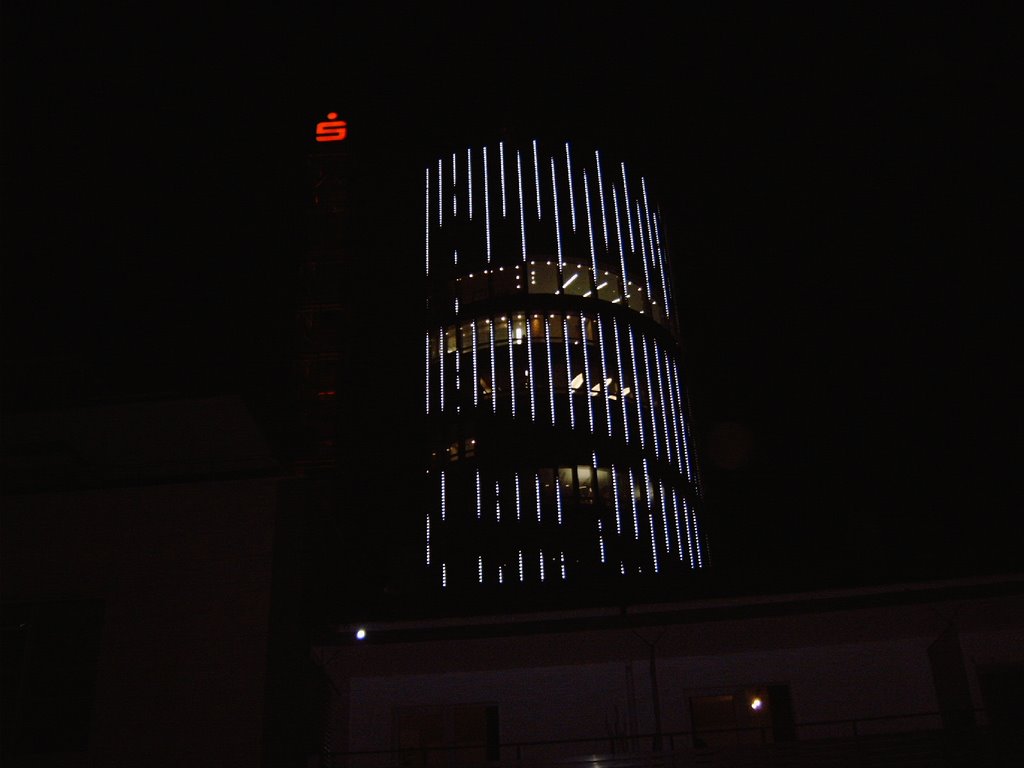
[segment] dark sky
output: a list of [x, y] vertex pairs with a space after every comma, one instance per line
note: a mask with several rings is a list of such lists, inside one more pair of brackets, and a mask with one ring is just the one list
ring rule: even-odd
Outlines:
[[[464, 14], [395, 6], [373, 15], [342, 3], [313, 12], [275, 4], [235, 13], [184, 4], [103, 10], [7, 1], [3, 5], [3, 326], [6, 400], [131, 389], [197, 392], [244, 388], [265, 373], [290, 296], [282, 295], [296, 258], [293, 207], [312, 121], [331, 108], [349, 120], [351, 141], [374, 170], [365, 190], [382, 212], [418, 198], [423, 167], [438, 151], [538, 132], [596, 144], [641, 166], [657, 190], [674, 255], [697, 432], [720, 561], [749, 569], [798, 568], [905, 578], [1014, 568], [1010, 513], [1019, 507], [1019, 347], [1015, 331], [1016, 259], [1002, 233], [1010, 214], [1012, 69], [1009, 19], [975, 4], [699, 4], [667, 15], [638, 4], [550, 4], [536, 15], [515, 4]], [[418, 208], [407, 227], [383, 227], [381, 249], [419, 268]]]

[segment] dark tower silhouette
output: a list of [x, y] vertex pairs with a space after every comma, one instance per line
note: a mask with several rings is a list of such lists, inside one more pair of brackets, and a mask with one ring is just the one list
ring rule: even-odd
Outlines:
[[427, 286], [427, 325], [424, 338], [425, 406], [430, 442], [424, 556], [431, 582], [449, 592], [536, 593], [534, 588], [589, 587], [657, 580], [704, 566], [705, 554], [699, 519], [700, 489], [688, 428], [687, 405], [667, 252], [659, 213], [645, 179], [596, 152], [582, 152], [569, 144], [545, 146], [536, 141], [521, 147], [504, 142], [453, 152], [426, 169], [424, 266]]

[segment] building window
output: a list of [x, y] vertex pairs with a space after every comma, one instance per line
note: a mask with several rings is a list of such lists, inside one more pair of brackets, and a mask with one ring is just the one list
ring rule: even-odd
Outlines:
[[796, 737], [788, 685], [772, 685], [751, 687], [715, 695], [691, 697], [690, 704], [694, 747], [716, 748], [750, 744], [762, 744], [792, 740]]

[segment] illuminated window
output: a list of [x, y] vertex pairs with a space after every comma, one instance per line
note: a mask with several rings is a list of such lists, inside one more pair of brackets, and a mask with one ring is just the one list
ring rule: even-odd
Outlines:
[[574, 264], [572, 265], [566, 265], [563, 271], [563, 276], [562, 291], [568, 295], [582, 296], [587, 295], [593, 290], [591, 270], [589, 266], [581, 264]]
[[529, 293], [550, 294], [557, 293], [559, 288], [558, 279], [558, 268], [556, 263], [543, 261], [533, 261], [528, 264], [529, 278]]
[[577, 470], [579, 486], [579, 499], [582, 504], [592, 504], [594, 499], [594, 473], [592, 467], [585, 465], [577, 465]]

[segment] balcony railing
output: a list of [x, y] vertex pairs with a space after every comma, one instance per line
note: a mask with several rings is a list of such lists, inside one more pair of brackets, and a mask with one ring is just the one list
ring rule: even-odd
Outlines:
[[998, 768], [1024, 765], [1024, 733], [992, 729], [986, 726], [943, 728], [940, 713], [919, 713], [911, 715], [799, 723], [795, 727], [796, 740], [774, 741], [770, 728], [723, 729], [696, 734], [686, 731], [659, 734], [609, 735], [578, 739], [506, 742], [489, 746], [483, 743], [399, 750], [347, 752], [324, 755], [319, 768], [691, 768], [931, 768]]

